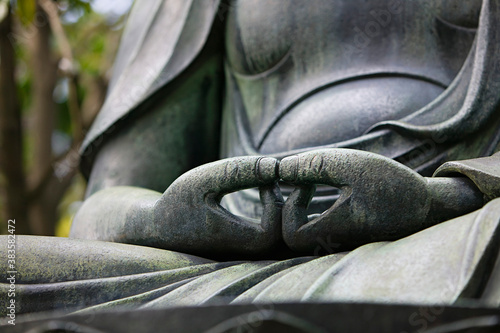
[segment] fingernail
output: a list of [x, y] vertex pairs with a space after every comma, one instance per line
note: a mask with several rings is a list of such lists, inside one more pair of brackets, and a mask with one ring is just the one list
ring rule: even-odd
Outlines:
[[293, 156], [287, 157], [281, 160], [279, 167], [279, 175], [281, 180], [288, 182], [295, 182], [297, 178], [299, 161], [299, 157], [295, 155], [296, 156]]
[[277, 170], [278, 166], [278, 162], [279, 161], [274, 158], [270, 158], [264, 157], [266, 158], [261, 158], [258, 163], [258, 169], [257, 171], [260, 179], [263, 181], [267, 183], [275, 181], [279, 180], [278, 179]]

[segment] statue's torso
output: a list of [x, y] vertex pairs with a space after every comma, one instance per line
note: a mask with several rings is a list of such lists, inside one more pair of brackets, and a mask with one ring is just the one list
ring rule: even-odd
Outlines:
[[296, 1], [282, 2], [263, 0], [236, 2], [227, 19], [226, 32], [227, 93], [225, 118], [229, 118], [222, 141], [226, 142], [224, 156], [233, 156], [248, 152], [248, 146], [259, 153], [270, 154], [337, 143], [360, 137], [372, 126], [382, 121], [400, 119], [420, 109], [434, 100], [449, 86], [460, 70], [472, 46], [475, 30], [460, 25], [475, 26], [480, 6], [473, 1], [449, 11], [450, 6], [438, 1], [316, 1], [310, 2]]
[[[317, 1], [313, 2], [260, 0], [256, 1], [236, 1], [228, 15], [225, 29], [226, 81], [221, 157], [258, 154], [269, 154], [280, 158], [298, 151], [328, 146], [353, 148], [372, 151], [393, 158], [409, 155], [421, 148], [422, 142], [412, 137], [398, 137], [393, 133], [373, 138], [365, 135], [372, 126], [387, 120], [398, 120], [417, 112], [440, 96], [458, 75], [472, 47], [481, 3], [473, 1], [452, 8], [444, 1]], [[225, 197], [225, 203], [231, 211], [249, 216], [259, 216], [259, 199], [257, 190], [247, 190]], [[337, 190], [320, 186], [310, 206], [310, 213], [319, 213], [330, 207], [337, 197]], [[433, 159], [446, 148], [440, 148], [429, 154], [428, 159]], [[286, 186], [281, 186], [285, 196], [291, 192]], [[436, 167], [443, 162], [436, 159]]]

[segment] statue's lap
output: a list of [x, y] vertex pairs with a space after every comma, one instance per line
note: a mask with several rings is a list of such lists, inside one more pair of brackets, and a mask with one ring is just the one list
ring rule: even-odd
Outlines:
[[[498, 256], [500, 208], [500, 200], [496, 199], [475, 212], [437, 225], [397, 241], [367, 244], [347, 253], [338, 253], [320, 257], [301, 257], [280, 261], [247, 261], [217, 262], [177, 252], [133, 245], [63, 238], [28, 236], [17, 236], [17, 266], [16, 297], [19, 313], [53, 310], [73, 311], [81, 309], [85, 311], [104, 308], [160, 308], [186, 305], [317, 301], [378, 302], [416, 304], [453, 304], [476, 299], [493, 306], [500, 305], [498, 286], [500, 269], [491, 263]], [[7, 292], [9, 284], [0, 284], [1, 292]], [[0, 270], [6, 274], [7, 266]]]

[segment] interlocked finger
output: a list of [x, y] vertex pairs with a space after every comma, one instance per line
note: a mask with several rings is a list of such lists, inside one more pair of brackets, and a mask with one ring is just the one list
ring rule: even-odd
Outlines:
[[[174, 240], [179, 239], [173, 247], [179, 250], [183, 250], [192, 252], [202, 250], [206, 252], [244, 254], [261, 253], [270, 249], [281, 239], [281, 212], [283, 201], [277, 183], [278, 177], [277, 173], [278, 161], [273, 158], [266, 158], [254, 156], [227, 159], [203, 165], [188, 172], [176, 180], [167, 190], [155, 206], [155, 218], [164, 228], [163, 232], [166, 236]], [[243, 217], [233, 215], [220, 205], [220, 201], [225, 194], [253, 187], [260, 188], [261, 201], [263, 205], [263, 216], [260, 223]]]
[[[283, 212], [283, 238], [289, 247], [298, 251], [305, 251], [315, 248], [317, 239], [328, 236], [343, 245], [354, 246], [374, 241], [395, 239], [422, 229], [425, 224], [431, 201], [428, 191], [426, 179], [407, 167], [390, 159], [376, 154], [351, 149], [323, 149], [309, 152], [283, 159], [280, 163], [280, 179], [296, 185], [297, 189], [289, 198], [285, 204]], [[340, 198], [331, 207], [318, 217], [308, 220], [305, 202], [311, 198], [310, 185], [323, 184], [339, 188], [341, 192]]]

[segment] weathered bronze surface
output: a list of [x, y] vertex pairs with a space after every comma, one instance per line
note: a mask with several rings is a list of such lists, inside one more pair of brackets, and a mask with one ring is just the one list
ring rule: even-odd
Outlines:
[[[76, 332], [85, 333], [108, 332], [163, 332], [168, 324], [168, 333], [231, 332], [315, 333], [338, 332], [362, 332], [366, 333], [397, 332], [455, 333], [460, 332], [487, 333], [497, 332], [500, 328], [500, 320], [497, 309], [475, 309], [456, 307], [429, 307], [363, 304], [347, 304], [303, 303], [301, 304], [280, 304], [194, 307], [130, 312], [96, 313], [91, 317], [87, 314], [72, 314], [62, 318], [54, 315], [43, 318], [38, 318], [6, 329], [4, 333], [31, 332], [37, 333], [60, 332]], [[413, 318], [410, 322], [406, 318]]]
[[[116, 60], [110, 93], [82, 148], [82, 170], [89, 180], [87, 199], [74, 219], [70, 240], [18, 236], [23, 261], [19, 291], [23, 313], [53, 310], [88, 313], [119, 309], [161, 309], [184, 306], [302, 302], [366, 302], [399, 304], [500, 306], [500, 187], [500, 50], [500, 1], [399, 0], [231, 1], [202, 0], [172, 1], [151, 0], [150, 7], [135, 3]], [[316, 332], [313, 324], [308, 329], [296, 327], [298, 331]], [[42, 262], [54, 270], [40, 269]]]

